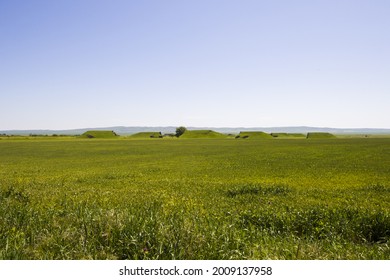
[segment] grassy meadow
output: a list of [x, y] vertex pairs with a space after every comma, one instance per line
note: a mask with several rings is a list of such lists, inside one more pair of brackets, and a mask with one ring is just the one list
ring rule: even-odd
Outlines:
[[390, 259], [390, 138], [306, 139], [177, 139], [86, 139], [67, 137], [27, 138], [9, 139], [3, 137], [0, 141], [0, 259]]

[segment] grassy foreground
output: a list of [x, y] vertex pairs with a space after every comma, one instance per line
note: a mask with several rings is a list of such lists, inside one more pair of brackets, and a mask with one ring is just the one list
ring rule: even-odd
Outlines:
[[178, 139], [174, 140], [70, 139], [51, 140], [0, 140], [0, 259], [390, 259], [390, 139], [267, 139], [251, 141], [242, 141], [234, 139]]

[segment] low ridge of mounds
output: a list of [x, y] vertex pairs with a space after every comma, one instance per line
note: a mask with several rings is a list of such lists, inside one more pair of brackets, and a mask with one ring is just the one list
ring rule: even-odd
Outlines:
[[271, 136], [275, 138], [300, 138], [298, 137], [305, 138], [306, 136], [306, 135], [301, 133], [271, 133]]
[[312, 139], [321, 139], [326, 138], [324, 139], [331, 138], [336, 138], [336, 136], [330, 133], [322, 132], [309, 132], [308, 134], [307, 132], [307, 137], [305, 138]]
[[[301, 133], [273, 133], [269, 134], [261, 131], [242, 131], [234, 138], [239, 139], [261, 139], [284, 138], [302, 138], [306, 137], [308, 139], [323, 139], [336, 138], [336, 136], [330, 133], [324, 132], [309, 132], [306, 136]], [[212, 130], [187, 130], [178, 138], [213, 138], [211, 139], [220, 138], [228, 138], [228, 135], [223, 134]], [[82, 134], [79, 138], [115, 138], [119, 136], [113, 131], [103, 130], [90, 130]], [[164, 137], [161, 132], [141, 132], [130, 135], [129, 138], [145, 139], [146, 138], [162, 138]], [[173, 134], [168, 136], [175, 136]]]
[[161, 133], [162, 132], [140, 132], [129, 136], [129, 138], [161, 138], [163, 137]]
[[179, 137], [182, 138], [225, 138], [228, 137], [224, 134], [216, 132], [212, 130], [187, 130]]
[[236, 139], [248, 139], [246, 138], [253, 139], [268, 139], [273, 137], [271, 135], [261, 131], [241, 131], [236, 137]]
[[100, 130], [90, 130], [92, 131], [87, 131], [80, 136], [82, 138], [114, 138], [118, 136], [114, 131]]

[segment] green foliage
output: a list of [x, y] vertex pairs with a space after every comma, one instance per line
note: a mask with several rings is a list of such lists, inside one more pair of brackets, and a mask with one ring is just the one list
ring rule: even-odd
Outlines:
[[185, 127], [181, 126], [179, 127], [177, 127], [176, 130], [176, 136], [179, 137], [184, 134], [187, 130]]
[[241, 186], [230, 189], [226, 192], [229, 197], [235, 197], [239, 195], [245, 195], [249, 194], [254, 195], [260, 195], [275, 194], [273, 195], [285, 194], [289, 192], [290, 190], [289, 188], [281, 185], [272, 186], [252, 185], [243, 185], [245, 186]]
[[262, 231], [268, 232], [271, 234], [292, 235], [297, 238], [309, 240], [334, 240], [347, 242], [351, 242], [355, 244], [364, 244], [387, 243], [390, 239], [390, 217], [389, 213], [377, 212], [373, 213], [356, 209], [351, 209], [347, 207], [343, 207], [331, 209], [319, 207], [311, 207], [309, 208], [295, 208], [289, 209], [289, 212], [277, 213], [263, 212], [256, 214], [250, 212], [241, 214], [242, 227], [247, 228], [253, 226]]
[[144, 139], [97, 139], [93, 142], [82, 139], [48, 139], [12, 140], [3, 139], [0, 143], [0, 259], [275, 259], [390, 259], [390, 162], [389, 151], [390, 139], [306, 139], [267, 141], [236, 141], [232, 139], [186, 139], [182, 141], [151, 141]]
[[117, 134], [113, 131], [96, 130], [94, 131], [88, 131], [84, 133], [79, 137], [83, 138], [113, 138], [117, 137]]

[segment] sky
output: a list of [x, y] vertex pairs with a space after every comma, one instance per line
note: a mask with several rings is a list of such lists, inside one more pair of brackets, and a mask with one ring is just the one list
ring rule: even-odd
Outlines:
[[269, 127], [282, 126], [310, 126], [344, 128], [390, 128], [390, 4], [389, 0], [191, 0], [104, 0], [0, 0], [0, 130], [21, 129], [66, 129], [90, 127], [125, 126]]

